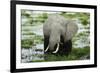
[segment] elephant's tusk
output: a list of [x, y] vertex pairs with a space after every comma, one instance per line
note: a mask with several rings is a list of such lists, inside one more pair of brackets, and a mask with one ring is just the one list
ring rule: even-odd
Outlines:
[[47, 52], [49, 48], [49, 44], [48, 46], [44, 52]]
[[56, 49], [54, 52], [51, 53], [57, 53], [59, 49], [59, 42]]

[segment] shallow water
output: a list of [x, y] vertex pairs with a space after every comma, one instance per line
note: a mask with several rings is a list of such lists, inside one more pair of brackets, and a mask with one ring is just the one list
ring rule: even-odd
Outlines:
[[[27, 48], [22, 48], [21, 52], [23, 53], [21, 53], [22, 63], [24, 63], [29, 62], [37, 60], [44, 60], [43, 54], [44, 56], [43, 44], [38, 44], [35, 46], [32, 47], [34, 48], [29, 48], [25, 49]], [[40, 49], [38, 51], [37, 51], [35, 50]], [[41, 48], [41, 51], [39, 51], [40, 50]]]
[[[24, 49], [24, 48], [22, 48], [22, 63], [32, 62], [32, 61], [36, 61], [36, 60], [44, 60], [44, 57], [42, 57], [40, 58], [38, 55], [43, 55], [44, 54], [44, 51], [36, 51], [34, 49], [31, 48], [30, 49]], [[82, 42], [83, 39], [81, 37], [80, 40], [75, 41], [75, 44], [73, 44], [73, 46], [74, 48], [82, 48], [82, 47], [88, 46], [87, 40], [89, 42], [89, 37], [86, 37], [86, 42], [84, 41], [84, 42]], [[43, 29], [43, 25], [34, 26], [32, 28], [34, 28], [34, 29], [32, 29], [33, 33], [35, 33], [36, 35], [43, 36], [43, 30], [42, 29]], [[43, 50], [43, 44], [36, 44], [36, 46], [34, 46], [35, 49], [42, 49]], [[79, 28], [78, 33], [83, 32], [83, 31], [89, 31], [84, 29], [82, 26]], [[25, 39], [25, 38], [30, 38], [30, 37], [33, 37], [33, 35], [25, 35], [23, 37]], [[79, 24], [79, 27], [81, 24]], [[30, 29], [30, 28], [27, 28], [27, 29]], [[26, 27], [25, 27], [26, 28]], [[80, 29], [81, 28], [81, 29]], [[76, 45], [75, 45], [76, 44]]]
[[[22, 63], [31, 62], [31, 61], [40, 60], [44, 60], [44, 57], [42, 55], [44, 54], [43, 43], [41, 44], [37, 44], [34, 46], [33, 47], [31, 46], [33, 48], [26, 48], [28, 49], [22, 48], [22, 53], [21, 51], [22, 56], [21, 54], [22, 62]], [[28, 23], [29, 24], [24, 25], [25, 22], [29, 22], [29, 19], [28, 21], [25, 17], [22, 21], [22, 25], [23, 23], [22, 28], [22, 33], [29, 33], [30, 32], [36, 34], [34, 35], [22, 35], [21, 39], [30, 39], [35, 37], [35, 35], [42, 36], [43, 38], [43, 23], [37, 23], [35, 24], [39, 24], [34, 26], [33, 26], [35, 23], [34, 24], [32, 25]], [[74, 38], [78, 38], [79, 39], [74, 42], [73, 43], [73, 47], [76, 48], [82, 48], [86, 46], [89, 46], [90, 38], [89, 36], [82, 36], [78, 37], [74, 37]], [[89, 31], [90, 30], [85, 28], [90, 26], [89, 25], [89, 24], [85, 26], [80, 23], [80, 21], [78, 21], [78, 27], [79, 29], [76, 35], [82, 32], [83, 32]], [[36, 51], [36, 49], [40, 49], [41, 50], [42, 48], [42, 51], [38, 51], [40, 50]], [[43, 57], [40, 57], [41, 56]]]

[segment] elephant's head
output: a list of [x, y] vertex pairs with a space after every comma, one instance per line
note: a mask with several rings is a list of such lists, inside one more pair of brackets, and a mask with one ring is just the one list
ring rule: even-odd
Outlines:
[[60, 30], [58, 30], [51, 32], [51, 34], [49, 39], [49, 43], [46, 49], [47, 51], [48, 49], [53, 53], [57, 53], [58, 49], [59, 51], [60, 38], [60, 33], [58, 31]]

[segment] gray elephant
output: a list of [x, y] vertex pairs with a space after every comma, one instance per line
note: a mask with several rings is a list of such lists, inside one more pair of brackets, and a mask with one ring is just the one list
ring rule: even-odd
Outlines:
[[77, 32], [78, 31], [78, 27], [76, 22], [74, 21], [76, 20], [68, 20], [64, 17], [60, 15], [56, 14], [53, 14], [49, 15], [43, 26], [44, 40], [44, 52], [47, 53], [57, 54], [57, 53], [61, 55], [66, 54], [68, 55], [71, 51], [72, 49], [72, 39]]

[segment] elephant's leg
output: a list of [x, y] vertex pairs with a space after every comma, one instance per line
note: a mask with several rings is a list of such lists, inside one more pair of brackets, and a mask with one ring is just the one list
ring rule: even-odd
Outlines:
[[60, 48], [58, 52], [60, 55], [69, 55], [72, 50], [72, 41], [71, 40], [64, 42], [63, 38], [61, 38], [61, 42], [63, 43], [61, 43], [59, 48]]
[[64, 49], [63, 50], [64, 54], [70, 55], [69, 54], [71, 53], [72, 49], [72, 41], [70, 40], [64, 43]]
[[64, 53], [63, 49], [64, 51], [64, 39], [62, 35], [60, 37], [60, 44], [58, 53], [59, 55], [63, 55]]
[[49, 37], [45, 36], [44, 37], [44, 59], [47, 60], [48, 60], [48, 54], [50, 53], [49, 48], [46, 52], [46, 50], [49, 44]]
[[44, 52], [47, 52], [49, 50], [47, 48], [49, 44], [49, 37], [45, 36], [44, 37]]
[[60, 42], [59, 47], [59, 49], [57, 53], [57, 55], [63, 55], [64, 53], [63, 54], [64, 50], [63, 52], [64, 47], [62, 42], [62, 45]]

